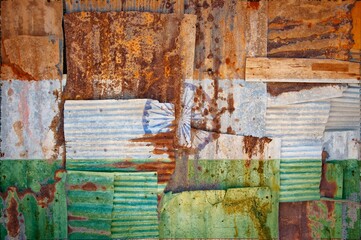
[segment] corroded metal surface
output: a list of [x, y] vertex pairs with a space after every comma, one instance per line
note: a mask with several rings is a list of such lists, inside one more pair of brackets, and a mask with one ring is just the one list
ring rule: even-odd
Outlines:
[[349, 60], [349, 54], [353, 44], [351, 31], [352, 27], [351, 7], [355, 0], [338, 1], [331, 1], [323, 0], [319, 1], [299, 0], [284, 0], [280, 1], [269, 1], [268, 15], [269, 19], [268, 30], [268, 41], [267, 45], [269, 57], [287, 57], [310, 58], [330, 58], [342, 60]]
[[65, 105], [64, 120], [64, 126], [67, 155], [67, 169], [78, 170], [103, 171], [158, 171], [159, 183], [166, 185], [175, 167], [174, 136], [174, 106], [169, 103], [160, 103], [154, 100], [140, 99], [135, 100], [91, 100], [66, 101]]
[[158, 193], [157, 172], [144, 172], [142, 173], [115, 173], [114, 182], [114, 199], [112, 217], [112, 223], [111, 230], [113, 239], [126, 238], [140, 238], [144, 239], [155, 238], [159, 238], [158, 223], [158, 211], [157, 207], [158, 203], [157, 191]]
[[194, 79], [205, 79], [209, 78], [224, 79], [244, 79], [244, 69], [246, 56], [266, 56], [267, 52], [267, 11], [268, 1], [239, 1], [209, 0], [202, 1], [198, 0], [187, 0], [185, 7], [185, 13], [197, 14], [197, 32], [196, 38]]
[[184, 0], [159, 0], [155, 1], [129, 0], [124, 1], [114, 0], [103, 1], [91, 0], [66, 0], [65, 3], [66, 13], [78, 12], [85, 11], [96, 11], [100, 12], [117, 11], [134, 11], [147, 12], [170, 13], [184, 13]]
[[1, 102], [1, 158], [6, 159], [62, 159], [64, 140], [63, 142], [61, 107], [61, 81], [47, 80], [49, 81], [37, 81], [29, 82], [13, 80], [13, 81], [2, 81]]
[[61, 169], [61, 161], [56, 161], [52, 163], [40, 160], [0, 160], [0, 167], [1, 178], [0, 185], [0, 211], [1, 215], [0, 222], [0, 235], [2, 239], [63, 239], [67, 238], [67, 223], [65, 185], [65, 170]]
[[13, 0], [9, 1], [1, 1], [1, 9], [2, 29], [1, 38], [2, 42], [1, 51], [2, 62], [1, 71], [1, 79], [12, 80], [10, 79], [32, 80], [61, 79], [63, 64], [62, 60], [63, 46], [62, 17], [63, 10], [62, 7], [62, 1], [57, 0], [53, 1], [39, 0], [40, 1], [22, 0]]
[[114, 192], [114, 173], [103, 173], [68, 171], [66, 182], [67, 198], [68, 225], [69, 237], [71, 239], [90, 239], [111, 238], [111, 228]]
[[273, 211], [271, 202], [274, 197], [268, 187], [253, 187], [251, 188], [235, 188], [227, 190], [218, 190], [200, 191], [184, 192], [177, 194], [169, 194], [164, 199], [160, 212], [160, 238], [250, 238], [269, 239], [278, 237], [277, 225], [278, 203], [275, 211]]
[[219, 133], [223, 133], [243, 135], [250, 135], [258, 137], [265, 137], [265, 118], [267, 101], [266, 92], [266, 84], [262, 83], [248, 83], [243, 80], [217, 80], [206, 79], [200, 80], [187, 81], [187, 84], [191, 85], [194, 92], [194, 99], [192, 123], [192, 127], [203, 130]]
[[54, 38], [46, 36], [25, 36], [23, 35], [3, 40], [3, 44], [2, 45], [4, 50], [2, 58], [1, 75], [1, 79], [12, 80], [10, 79], [27, 80], [34, 80], [61, 79], [62, 69], [62, 53], [60, 50], [63, 43]]

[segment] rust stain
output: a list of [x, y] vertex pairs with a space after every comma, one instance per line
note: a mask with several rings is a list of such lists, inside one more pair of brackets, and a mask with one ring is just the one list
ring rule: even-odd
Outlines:
[[267, 92], [272, 96], [278, 96], [283, 93], [292, 92], [298, 92], [302, 90], [308, 90], [317, 87], [324, 87], [333, 86], [337, 84], [333, 84], [313, 83], [267, 83]]
[[73, 216], [69, 214], [68, 215], [68, 220], [72, 220], [76, 221], [77, 220], [82, 221], [86, 221], [89, 219], [85, 217], [75, 216]]
[[14, 93], [13, 89], [11, 88], [9, 88], [8, 93], [7, 92], [8, 96], [12, 96]]
[[271, 233], [270, 229], [267, 225], [267, 215], [271, 210], [271, 205], [267, 202], [261, 204], [258, 198], [254, 197], [250, 197], [237, 201], [225, 198], [222, 202], [222, 206], [226, 213], [230, 215], [237, 214], [247, 214], [251, 218], [255, 228], [257, 229], [259, 235], [258, 235], [260, 239], [271, 239]]
[[23, 133], [24, 127], [22, 122], [20, 121], [16, 121], [13, 125], [14, 130], [18, 138], [18, 143], [17, 141], [16, 146], [22, 146], [24, 143], [24, 138]]
[[327, 63], [329, 64], [323, 63], [313, 63], [311, 67], [313, 71], [327, 71], [344, 72], [348, 72], [349, 70], [349, 65], [347, 64], [333, 64]]
[[14, 238], [18, 236], [20, 232], [20, 225], [18, 217], [19, 215], [18, 208], [18, 204], [14, 197], [12, 197], [10, 201], [10, 204], [6, 211], [7, 213], [8, 221], [6, 227], [7, 225], [8, 234], [10, 237], [14, 237]]
[[261, 0], [251, 0], [247, 1], [247, 7], [252, 9], [254, 10], [258, 10], [259, 8], [260, 3], [258, 2]]
[[227, 100], [228, 106], [228, 110], [231, 115], [235, 110], [234, 103], [234, 101], [233, 94], [230, 93], [228, 96]]
[[106, 189], [106, 187], [104, 186], [98, 185], [91, 182], [86, 182], [86, 183], [79, 185], [70, 185], [67, 187], [71, 190], [77, 190], [92, 191], [96, 191], [101, 189], [101, 190], [105, 191]]
[[243, 148], [244, 153], [248, 156], [248, 160], [252, 159], [252, 156], [260, 154], [261, 156], [264, 154], [264, 150], [265, 144], [271, 143], [272, 139], [265, 137], [260, 138], [251, 136], [245, 136], [243, 142], [244, 145]]
[[325, 197], [334, 198], [337, 192], [337, 185], [336, 181], [328, 181], [326, 176], [327, 172], [327, 166], [326, 161], [329, 156], [328, 152], [324, 150], [322, 152], [322, 172], [320, 184], [320, 192], [321, 196]]

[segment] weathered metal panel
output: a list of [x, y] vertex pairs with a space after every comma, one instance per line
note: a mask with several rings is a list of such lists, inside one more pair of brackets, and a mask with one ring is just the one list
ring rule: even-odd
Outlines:
[[345, 160], [352, 159], [356, 160], [360, 158], [360, 148], [359, 131], [357, 130], [355, 131], [339, 131], [325, 132], [323, 139], [323, 150], [327, 152], [327, 160]]
[[12, 0], [10, 1], [1, 1], [2, 34], [1, 37], [2, 41], [1, 52], [2, 61], [1, 72], [1, 79], [12, 80], [10, 79], [32, 80], [61, 79], [63, 63], [62, 55], [63, 51], [62, 12], [63, 14], [62, 1], [50, 1], [42, 0], [38, 1], [24, 0]]
[[194, 79], [244, 79], [244, 69], [246, 56], [266, 56], [267, 52], [267, 15], [268, 1], [239, 1], [187, 0], [185, 3], [185, 13], [193, 14], [197, 15], [197, 30], [196, 35]]
[[280, 174], [281, 182], [280, 201], [283, 202], [312, 200], [316, 200], [320, 198], [319, 193], [319, 188], [322, 164], [321, 160], [322, 146], [322, 138], [328, 118], [330, 109], [330, 101], [318, 101], [320, 102], [297, 103], [298, 104], [268, 106], [266, 117], [266, 136], [281, 138], [281, 153]]
[[114, 193], [114, 174], [112, 173], [68, 171], [66, 183], [67, 195], [68, 226], [69, 236], [70, 239], [102, 239], [111, 238], [111, 229], [113, 205]]
[[62, 69], [63, 65], [62, 60], [62, 41], [53, 37], [45, 36], [26, 36], [22, 35], [6, 39], [1, 42], [4, 49], [4, 55], [2, 59], [1, 72], [1, 79], [6, 80], [18, 79], [19, 80], [39, 80], [56, 79], [61, 80]]
[[194, 101], [192, 123], [193, 128], [220, 133], [225, 133], [243, 135], [251, 135], [257, 137], [261, 137], [265, 136], [265, 116], [267, 101], [266, 84], [262, 83], [248, 83], [243, 80], [216, 80], [207, 79], [203, 80], [197, 80], [186, 82], [192, 85], [194, 93]]
[[304, 239], [315, 238], [360, 239], [360, 189], [359, 172], [360, 162], [353, 160], [347, 161], [336, 161], [328, 162], [324, 161], [322, 178], [320, 188], [320, 192], [323, 200], [317, 201], [290, 203], [280, 203], [280, 239]]
[[356, 84], [350, 84], [347, 89], [343, 92], [342, 96], [335, 98], [331, 99], [331, 107], [329, 119], [326, 126], [326, 130], [330, 131], [349, 130], [356, 130], [360, 131], [360, 118], [361, 114], [360, 109], [360, 85]]
[[67, 169], [76, 170], [105, 171], [157, 171], [159, 183], [165, 185], [168, 181], [175, 168], [174, 149], [173, 144], [175, 135], [174, 130], [174, 106], [169, 103], [160, 103], [154, 100], [141, 99], [133, 100], [92, 100], [66, 101], [64, 115], [64, 128], [66, 144], [67, 158]]
[[274, 159], [280, 159], [281, 143], [280, 139], [260, 138], [249, 136], [238, 136], [226, 134], [221, 134], [192, 129], [192, 150], [189, 155], [189, 159], [206, 159], [211, 160], [228, 159], [232, 160], [237, 159], [269, 160]]
[[235, 188], [226, 190], [194, 191], [165, 196], [160, 212], [161, 221], [160, 226], [160, 238], [252, 238], [269, 239], [278, 237], [277, 220], [278, 211], [272, 211], [272, 202], [273, 197], [269, 188], [265, 187], [254, 187], [250, 188]]
[[1, 178], [0, 185], [0, 194], [1, 198], [0, 205], [0, 212], [1, 216], [0, 221], [1, 226], [0, 229], [2, 239], [63, 239], [67, 238], [67, 221], [65, 189], [65, 172], [61, 167], [61, 161], [50, 162], [42, 160], [0, 160], [0, 167]]
[[50, 80], [46, 81], [37, 81], [27, 82], [15, 80], [11, 81], [2, 81], [1, 102], [1, 137], [2, 141], [1, 158], [4, 159], [62, 159], [63, 147], [63, 142], [61, 122], [61, 81]]
[[315, 58], [330, 58], [342, 60], [349, 60], [349, 54], [353, 44], [352, 35], [351, 31], [352, 27], [351, 7], [355, 0], [341, 0], [333, 1], [323, 0], [319, 1], [299, 0], [282, 0], [280, 1], [270, 1], [268, 11], [269, 22], [268, 27], [268, 41], [267, 45], [269, 57], [282, 57]]
[[112, 225], [111, 227], [112, 237], [117, 239], [122, 238], [159, 238], [158, 223], [158, 214], [157, 210], [158, 200], [157, 194], [158, 190], [157, 176], [157, 172], [147, 172], [145, 173], [115, 173], [114, 180], [114, 199], [112, 217]]
[[66, 13], [78, 12], [85, 11], [96, 11], [100, 12], [115, 11], [134, 11], [147, 12], [170, 13], [184, 13], [184, 0], [156, 0], [158, 1], [150, 0], [128, 0], [124, 1], [114, 0], [107, 1], [87, 0], [66, 0], [65, 5]]
[[319, 188], [321, 175], [322, 171], [322, 164], [321, 159], [296, 159], [294, 160], [288, 159], [286, 160], [281, 160], [280, 167], [280, 202], [291, 202], [311, 200], [319, 200], [320, 198]]

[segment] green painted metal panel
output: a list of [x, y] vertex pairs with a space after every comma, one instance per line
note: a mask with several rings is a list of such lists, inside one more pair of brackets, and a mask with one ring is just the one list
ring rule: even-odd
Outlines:
[[157, 195], [158, 189], [157, 176], [157, 172], [144, 172], [142, 173], [115, 173], [114, 182], [114, 198], [112, 218], [112, 225], [111, 230], [112, 234], [112, 238], [159, 238], [158, 223], [158, 214], [157, 210], [158, 200]]
[[320, 198], [320, 193], [319, 188], [322, 171], [322, 164], [321, 160], [317, 159], [282, 159], [280, 163], [280, 180], [281, 184], [280, 193], [280, 202], [294, 202], [298, 201], [319, 200]]
[[0, 205], [1, 209], [1, 238], [52, 239], [59, 239], [67, 237], [67, 220], [65, 190], [65, 170], [61, 169], [62, 161], [28, 160], [2, 160], [0, 163], [0, 177], [1, 175], [0, 187], [2, 200]]
[[177, 194], [168, 193], [162, 202], [161, 212], [160, 235], [161, 238], [253, 238], [266, 239], [277, 238], [278, 234], [278, 226], [277, 222], [278, 216], [278, 212], [272, 211], [272, 195], [271, 190], [267, 187], [251, 187], [249, 188], [236, 188], [225, 190], [215, 190], [184, 192]]
[[114, 173], [112, 173], [70, 171], [69, 170], [66, 183], [68, 207], [68, 215], [69, 237], [71, 239], [104, 239], [111, 238], [111, 226], [113, 205], [114, 185]]

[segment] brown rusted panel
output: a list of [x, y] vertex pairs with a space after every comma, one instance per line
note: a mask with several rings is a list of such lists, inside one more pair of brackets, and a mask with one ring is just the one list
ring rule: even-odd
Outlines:
[[304, 90], [308, 90], [317, 87], [322, 87], [335, 86], [338, 84], [322, 83], [275, 83], [269, 82], [271, 83], [267, 83], [267, 92], [272, 96], [278, 96], [282, 94], [282, 93], [293, 92], [298, 92]]
[[351, 35], [352, 23], [351, 8], [355, 0], [338, 0], [334, 1], [322, 0], [282, 0], [278, 1], [270, 1], [268, 12], [269, 16], [268, 35], [268, 43], [267, 45], [269, 57], [288, 57], [311, 58], [332, 58], [341, 60], [345, 60], [349, 59], [350, 50], [353, 46], [352, 33]]
[[46, 36], [38, 36], [22, 35], [3, 40], [2, 42], [3, 50], [1, 70], [1, 79], [6, 80], [4, 79], [32, 80], [61, 79], [62, 67], [62, 59], [60, 49], [61, 43], [56, 39]]
[[184, 0], [146, 0], [148, 1], [140, 0], [128, 0], [124, 1], [116, 0], [107, 0], [109, 1], [101, 0], [103, 1], [95, 0], [66, 0], [65, 5], [66, 13], [78, 12], [85, 11], [97, 11], [101, 12], [114, 11], [136, 11], [147, 12], [170, 13], [184, 13]]
[[265, 56], [267, 52], [267, 1], [239, 1], [209, 0], [202, 1], [194, 0], [188, 0], [185, 6], [185, 13], [197, 14], [197, 26], [194, 79], [215, 78], [213, 77], [225, 79], [238, 78], [244, 79], [244, 74], [245, 60], [246, 56]]
[[180, 102], [184, 79], [192, 77], [194, 53], [195, 25], [196, 16], [173, 14], [159, 14], [135, 12], [108, 12], [104, 13], [94, 12], [70, 13], [64, 16], [67, 53], [67, 64], [68, 76], [65, 94], [65, 99], [149, 98], [164, 102], [170, 102], [176, 105], [176, 116], [178, 120], [181, 113]]

